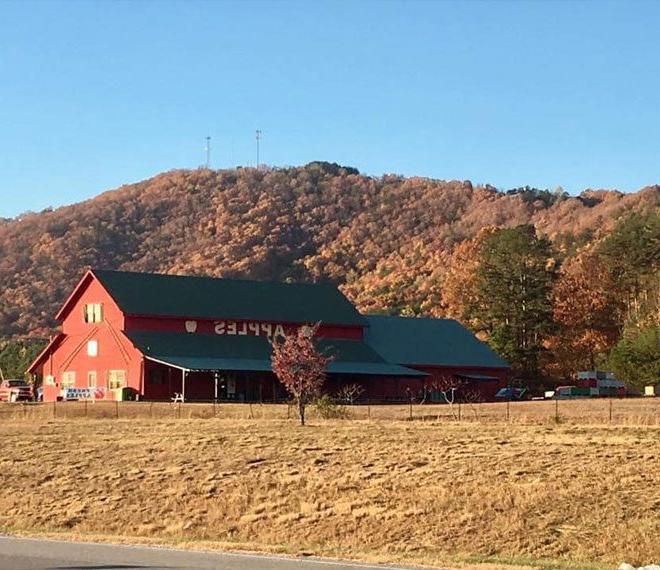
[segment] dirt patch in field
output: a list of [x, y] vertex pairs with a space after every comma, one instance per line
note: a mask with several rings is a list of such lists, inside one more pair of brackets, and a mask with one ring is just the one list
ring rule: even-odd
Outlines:
[[78, 534], [232, 544], [267, 550], [438, 564], [456, 560], [547, 559], [608, 564], [658, 562], [660, 554], [660, 428], [412, 422], [319, 422], [302, 429], [292, 421], [182, 420], [173, 421], [141, 420], [44, 421], [5, 423], [0, 444], [0, 526], [12, 530], [68, 532]]

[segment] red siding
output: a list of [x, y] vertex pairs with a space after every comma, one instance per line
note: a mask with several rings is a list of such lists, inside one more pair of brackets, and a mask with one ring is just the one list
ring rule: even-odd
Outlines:
[[[186, 322], [194, 323], [196, 333], [207, 334], [214, 334], [216, 324], [223, 319], [190, 319], [183, 317], [155, 317], [126, 315], [125, 320], [125, 330], [143, 331], [186, 332]], [[363, 328], [356, 326], [325, 325], [321, 323], [318, 333], [319, 338], [363, 339]], [[244, 323], [272, 324], [273, 328], [277, 324], [282, 324], [285, 331], [294, 329], [304, 323], [275, 323], [267, 321], [251, 321], [236, 319], [228, 319], [224, 322], [235, 322], [239, 326]]]
[[[468, 388], [478, 391], [483, 401], [493, 401], [496, 393], [501, 388], [507, 386], [509, 369], [478, 367], [454, 367], [419, 365], [406, 365], [407, 367], [425, 372], [430, 375], [425, 377], [378, 377], [372, 376], [366, 377], [357, 375], [352, 377], [332, 377], [328, 379], [326, 386], [329, 392], [336, 392], [340, 386], [347, 384], [359, 384], [363, 390], [360, 398], [375, 401], [406, 401], [409, 393], [416, 397], [421, 395], [423, 389], [435, 380], [448, 375], [470, 375], [493, 376], [496, 380], [468, 380]], [[460, 399], [460, 392], [456, 394]]]
[[[55, 382], [54, 386], [44, 384], [44, 400], [54, 400], [60, 395], [63, 372], [75, 372], [75, 388], [88, 388], [88, 373], [95, 370], [97, 387], [107, 387], [108, 370], [125, 370], [127, 374], [127, 385], [139, 391], [141, 390], [141, 368], [142, 356], [123, 335], [124, 316], [116, 304], [95, 278], [91, 279], [78, 293], [63, 317], [62, 328], [64, 338], [50, 354], [46, 354], [40, 369], [43, 379], [50, 375], [54, 377]], [[88, 303], [103, 303], [103, 323], [85, 323], [83, 313], [83, 306]], [[98, 355], [94, 357], [87, 355], [87, 342], [94, 339], [98, 344]]]
[[501, 388], [507, 386], [510, 373], [510, 369], [504, 368], [472, 367], [459, 367], [416, 365], [409, 365], [409, 367], [428, 373], [427, 382], [440, 378], [447, 375], [472, 375], [491, 376], [497, 379], [492, 381], [486, 380], [470, 380], [468, 383], [470, 389], [477, 390], [484, 401], [493, 401], [496, 393]]

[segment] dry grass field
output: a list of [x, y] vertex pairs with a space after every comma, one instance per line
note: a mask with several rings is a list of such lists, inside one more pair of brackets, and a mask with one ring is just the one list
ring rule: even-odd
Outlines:
[[177, 421], [156, 419], [4, 420], [0, 425], [0, 526], [6, 532], [41, 533], [120, 541], [155, 542], [209, 548], [227, 548], [346, 557], [374, 561], [394, 561], [434, 565], [471, 566], [476, 564], [584, 568], [611, 568], [623, 561], [640, 564], [660, 561], [660, 427], [559, 424], [546, 420], [532, 423], [421, 421], [315, 421], [301, 429], [294, 420], [182, 419]]
[[[660, 426], [660, 398], [638, 398], [634, 399], [598, 399], [531, 401], [504, 403], [457, 404], [451, 409], [446, 405], [431, 404], [397, 405], [358, 405], [345, 408], [348, 418], [356, 420], [409, 420], [412, 415], [413, 420], [446, 421], [505, 422], [521, 424], [544, 424], [559, 417], [559, 422], [588, 425]], [[113, 402], [109, 401], [89, 402], [81, 401], [38, 404], [26, 404], [0, 405], [0, 427], [5, 421], [20, 420], [66, 419], [224, 419], [281, 420], [295, 416], [295, 409], [284, 404], [227, 404], [197, 403], [175, 404], [163, 402]], [[319, 418], [313, 406], [309, 408], [309, 418]]]

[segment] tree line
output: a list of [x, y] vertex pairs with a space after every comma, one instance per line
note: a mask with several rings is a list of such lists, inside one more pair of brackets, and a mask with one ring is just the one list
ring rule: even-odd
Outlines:
[[459, 318], [511, 361], [521, 378], [541, 381], [560, 380], [580, 369], [609, 364], [631, 377], [646, 369], [641, 355], [654, 350], [656, 335], [652, 319], [658, 254], [652, 245], [660, 201], [659, 185], [628, 194], [614, 191], [586, 191], [578, 196], [526, 187], [502, 191], [487, 185], [394, 175], [367, 177], [352, 168], [318, 161], [302, 167], [218, 170], [176, 170], [105, 193], [80, 204], [23, 215], [0, 224], [0, 338], [19, 343], [30, 338], [47, 338], [58, 328], [52, 317], [85, 270], [90, 267], [260, 279], [334, 282], [364, 312]]
[[442, 291], [441, 302], [446, 313], [464, 322], [512, 364], [516, 375], [532, 383], [547, 384], [557, 380], [569, 380], [579, 370], [605, 369], [615, 372], [619, 378], [639, 387], [660, 382], [660, 216], [654, 212], [646, 215], [633, 214], [620, 221], [611, 233], [570, 257], [564, 255], [530, 225], [504, 229], [486, 228], [475, 238], [461, 244], [452, 256]]

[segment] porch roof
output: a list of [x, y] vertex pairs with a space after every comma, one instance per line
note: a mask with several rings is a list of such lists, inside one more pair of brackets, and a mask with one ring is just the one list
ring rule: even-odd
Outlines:
[[494, 376], [476, 374], [464, 373], [457, 373], [456, 376], [469, 380], [480, 381], [494, 381], [498, 380], [498, 377]]
[[[150, 332], [127, 332], [126, 335], [134, 345], [139, 350], [150, 360], [185, 370], [206, 371], [214, 370], [271, 372], [271, 348], [266, 338], [261, 336], [251, 336]], [[322, 353], [334, 356], [334, 360], [328, 365], [328, 373], [394, 376], [425, 376], [425, 373], [387, 362], [374, 350], [364, 342], [357, 340], [333, 339], [318, 339], [317, 346]]]

